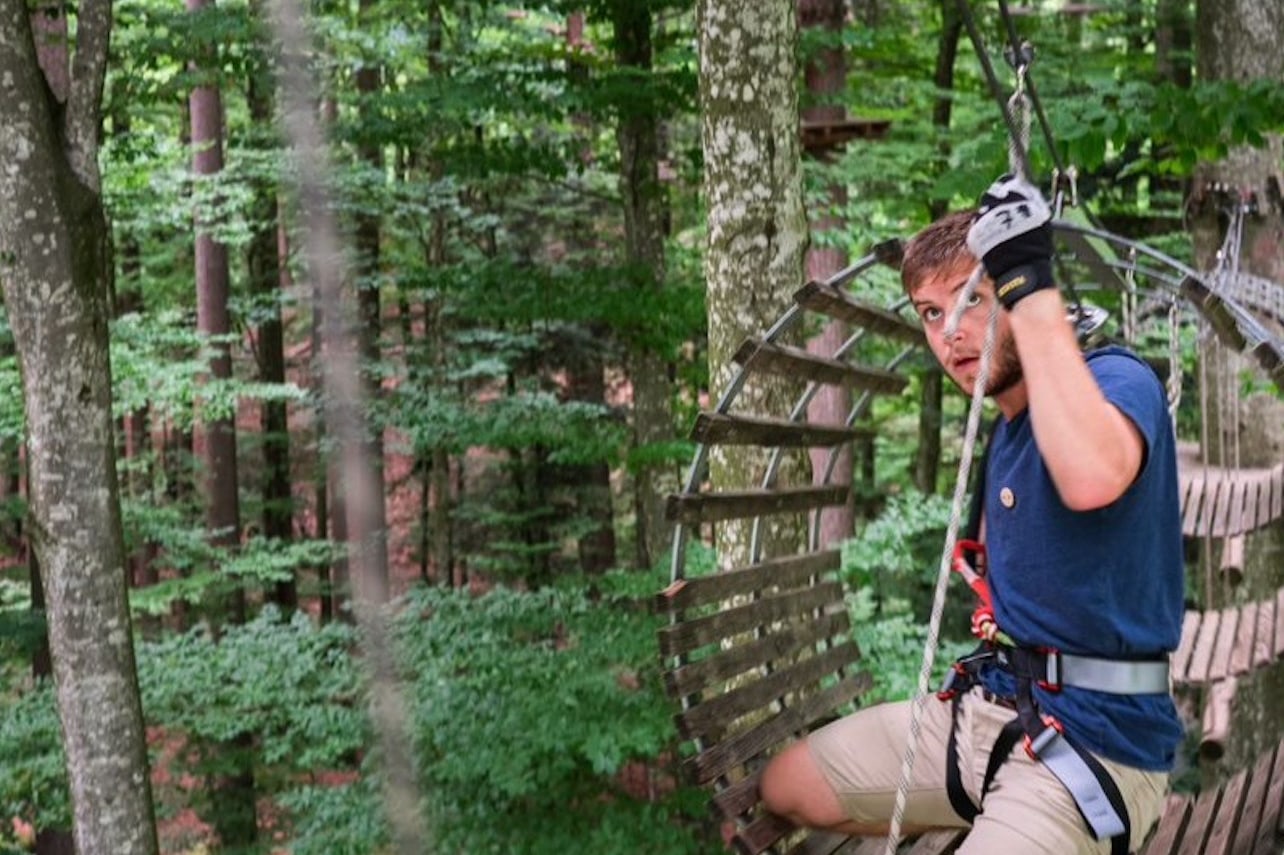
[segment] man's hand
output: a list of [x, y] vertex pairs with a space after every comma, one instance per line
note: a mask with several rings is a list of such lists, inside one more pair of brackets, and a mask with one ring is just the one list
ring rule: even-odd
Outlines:
[[988, 274], [995, 283], [996, 295], [1005, 308], [1010, 309], [1021, 299], [1037, 290], [1055, 287], [1051, 261], [1053, 252], [1050, 209], [1037, 188], [1018, 176], [1003, 175], [980, 198], [977, 217], [967, 235], [967, 246], [982, 261]]

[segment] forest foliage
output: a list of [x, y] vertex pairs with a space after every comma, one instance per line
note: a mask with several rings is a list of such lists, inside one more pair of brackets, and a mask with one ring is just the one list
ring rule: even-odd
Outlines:
[[[378, 359], [365, 366], [382, 389], [368, 415], [387, 442], [393, 564], [400, 673], [411, 696], [414, 746], [436, 844], [445, 852], [717, 852], [701, 794], [678, 784], [676, 738], [660, 682], [648, 596], [667, 582], [666, 566], [633, 567], [631, 481], [641, 466], [660, 467], [676, 485], [693, 450], [686, 438], [695, 411], [720, 391], [706, 388], [695, 5], [687, 0], [641, 0], [653, 23], [651, 68], [618, 62], [610, 16], [622, 0], [532, 3], [316, 0], [312, 5], [313, 68], [334, 153], [338, 213], [346, 228], [363, 216], [379, 222], [379, 263], [348, 285], [381, 297]], [[113, 401], [119, 422], [142, 419], [150, 441], [118, 452], [126, 542], [158, 578], [132, 589], [140, 683], [163, 823], [191, 810], [211, 822], [200, 787], [233, 742], [249, 750], [257, 796], [272, 804], [275, 844], [300, 853], [378, 852], [387, 842], [352, 624], [315, 618], [340, 550], [318, 517], [316, 491], [326, 453], [301, 218], [290, 192], [293, 167], [278, 127], [253, 116], [250, 84], [271, 87], [274, 49], [258, 2], [228, 0], [194, 14], [159, 0], [117, 0], [103, 113], [102, 186], [114, 238]], [[1182, 186], [1195, 164], [1282, 129], [1284, 90], [1277, 86], [1177, 79], [1157, 67], [1155, 2], [1104, 0], [1092, 16], [1057, 15], [1059, 1], [1037, 0], [1017, 23], [1038, 49], [1033, 71], [1062, 162], [1075, 164], [1084, 198], [1109, 223], [1188, 259], [1181, 236]], [[1007, 166], [1007, 141], [976, 61], [963, 45], [952, 92], [932, 83], [946, 0], [897, 0], [832, 34], [806, 30], [798, 41], [803, 60], [838, 40], [848, 61], [848, 114], [891, 121], [885, 139], [853, 141], [831, 162], [806, 162], [811, 214], [834, 213], [844, 225], [812, 239], [859, 258], [876, 242], [924, 225], [934, 202], [962, 206]], [[915, 680], [924, 610], [949, 509], [911, 488], [917, 387], [876, 409], [876, 483], [896, 498], [843, 549], [858, 639], [877, 678], [876, 697], [905, 696]], [[0, 522], [11, 565], [2, 581], [5, 715], [0, 716], [0, 816], [58, 829], [70, 820], [52, 687], [27, 675], [42, 629], [28, 587], [21, 493], [6, 486]], [[657, 283], [624, 253], [617, 127], [634, 114], [655, 116], [663, 128], [664, 280]], [[240, 415], [242, 533], [234, 550], [213, 544], [205, 528], [191, 433], [203, 420]], [[192, 234], [197, 211], [231, 253], [233, 378], [208, 378], [211, 341], [196, 334]], [[264, 436], [254, 417], [275, 401], [289, 410], [293, 539], [262, 535]], [[638, 445], [631, 436], [630, 353], [655, 353], [667, 367], [672, 427], [665, 441]], [[195, 85], [217, 85], [224, 99], [225, 167], [216, 177], [192, 174], [187, 96]], [[8, 329], [0, 325], [0, 434], [7, 482], [17, 483], [24, 433], [17, 363]], [[286, 252], [282, 288], [267, 295], [252, 287], [247, 255], [257, 233], [278, 230]], [[285, 329], [287, 381], [263, 382], [258, 371], [260, 327], [279, 309]], [[198, 619], [212, 592], [247, 591], [254, 616], [216, 633]], [[582, 541], [604, 525], [615, 539], [609, 570], [583, 567]], [[274, 584], [294, 580], [309, 610], [285, 615], [269, 602]], [[991, 4], [972, 4], [1000, 68], [1001, 25]], [[444, 521], [428, 508], [434, 470], [453, 493]], [[590, 490], [593, 466], [610, 473], [608, 507]], [[1031, 150], [1036, 174], [1049, 175], [1054, 159], [1038, 140]], [[948, 129], [931, 121], [939, 97], [955, 108]], [[954, 645], [967, 637], [963, 605], [951, 618]], [[359, 69], [379, 68], [375, 91], [356, 87]], [[695, 545], [690, 573], [713, 567], [706, 549]], [[834, 210], [822, 189], [846, 186], [847, 201]], [[569, 21], [582, 14], [583, 38], [568, 39]], [[949, 399], [946, 425], [956, 424], [963, 402]], [[1189, 48], [1166, 58], [1190, 70]], [[1, 846], [21, 843], [0, 823]]]

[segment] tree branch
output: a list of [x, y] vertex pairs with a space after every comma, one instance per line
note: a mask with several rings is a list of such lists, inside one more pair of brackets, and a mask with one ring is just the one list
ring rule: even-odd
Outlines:
[[74, 172], [82, 182], [96, 193], [100, 190], [100, 177], [97, 161], [102, 99], [112, 22], [111, 0], [84, 0], [81, 4], [72, 69], [71, 91], [68, 101], [65, 125], [68, 160]]

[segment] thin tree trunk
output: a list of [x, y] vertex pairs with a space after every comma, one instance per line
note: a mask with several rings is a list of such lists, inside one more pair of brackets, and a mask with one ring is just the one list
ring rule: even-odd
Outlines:
[[[250, 291], [261, 300], [257, 315], [263, 318], [257, 329], [257, 356], [260, 380], [269, 384], [283, 384], [286, 378], [283, 330], [279, 295], [282, 286], [277, 188], [273, 182], [263, 181], [256, 185], [254, 211], [255, 231], [247, 251]], [[290, 450], [286, 401], [271, 400], [263, 403], [261, 413], [263, 534], [270, 541], [284, 544], [293, 537], [293, 505], [290, 476]], [[270, 77], [260, 68], [261, 73], [251, 74], [247, 84], [247, 101], [252, 123], [258, 127], [268, 127], [273, 118], [274, 96]], [[297, 584], [292, 576], [273, 585], [272, 598], [287, 615], [298, 607]], [[253, 16], [261, 21], [265, 17], [261, 0], [254, 0], [251, 5]]]
[[[842, 103], [846, 86], [846, 68], [841, 46], [822, 47], [804, 69], [809, 103], [802, 111], [802, 121], [821, 123], [843, 120], [847, 115]], [[813, 484], [852, 485], [852, 444], [846, 443], [834, 449], [820, 448], [810, 450]], [[844, 0], [800, 0], [797, 11], [800, 27], [824, 28], [836, 41], [842, 32], [846, 7]], [[851, 390], [842, 386], [822, 386], [807, 407], [808, 420], [819, 423], [843, 424], [852, 406]], [[821, 510], [817, 543], [823, 548], [835, 546], [852, 535], [854, 528], [854, 505], [850, 495], [846, 505]], [[805, 270], [808, 279], [823, 281], [847, 266], [847, 255], [843, 250], [833, 247], [822, 247], [814, 245], [806, 253]], [[831, 320], [807, 344], [808, 351], [829, 356], [849, 337], [849, 326], [841, 321]], [[828, 211], [812, 212], [810, 219], [813, 233], [838, 230], [844, 223]], [[827, 207], [843, 207], [847, 200], [846, 186], [835, 184], [828, 186], [823, 204]], [[822, 163], [832, 160], [832, 151], [816, 150], [808, 153]]]
[[[1252, 193], [1261, 203], [1256, 214], [1246, 218], [1239, 262], [1242, 271], [1284, 284], [1284, 214], [1267, 202], [1284, 182], [1284, 138], [1269, 134], [1263, 149], [1236, 148], [1218, 163], [1200, 165], [1194, 179], [1192, 233], [1196, 258], [1203, 270], [1212, 269], [1223, 237], [1224, 219], [1218, 213]], [[1284, 400], [1270, 393], [1239, 394], [1240, 374], [1250, 363], [1221, 347], [1203, 347], [1201, 375], [1212, 381], [1202, 393], [1211, 404], [1206, 409], [1208, 446], [1202, 450], [1206, 460], [1220, 461], [1229, 466], [1274, 466], [1284, 460]], [[1265, 80], [1284, 84], [1284, 6], [1252, 0], [1199, 0], [1196, 24], [1198, 79], [1245, 82]], [[1226, 766], [1243, 767], [1272, 745], [1284, 695], [1284, 670], [1263, 669], [1242, 682], [1236, 701], [1234, 734], [1225, 757]], [[1236, 596], [1247, 601], [1273, 595], [1284, 583], [1284, 521], [1246, 535], [1243, 582]], [[1205, 607], [1214, 607], [1213, 590], [1205, 590]], [[1231, 188], [1229, 196], [1219, 195], [1215, 185]]]
[[[241, 537], [235, 415], [198, 418], [195, 440], [202, 464], [207, 537], [212, 544], [232, 552], [239, 547]], [[210, 353], [209, 376], [215, 383], [232, 378], [231, 349], [227, 337], [231, 331], [228, 303], [230, 289], [227, 248], [214, 237], [207, 212], [197, 210], [194, 225], [195, 274], [198, 331]], [[257, 837], [256, 796], [250, 745], [254, 734], [246, 733], [207, 747], [219, 769], [207, 778], [212, 806], [210, 818], [223, 845], [232, 848], [252, 845]], [[196, 86], [189, 96], [193, 171], [199, 180], [216, 178], [223, 170], [223, 124], [221, 92], [215, 85]], [[214, 624], [245, 622], [246, 611], [244, 593], [238, 583], [229, 593], [220, 592], [210, 603]], [[185, 0], [189, 15], [214, 7], [213, 0]]]
[[[648, 568], [664, 557], [673, 536], [664, 513], [664, 494], [677, 488], [672, 466], [654, 459], [645, 450], [674, 439], [670, 358], [643, 334], [628, 342], [628, 364], [633, 390], [633, 420], [632, 447], [638, 459], [633, 468], [632, 488], [636, 531], [634, 561], [639, 568]], [[664, 251], [668, 205], [667, 193], [658, 176], [661, 153], [660, 120], [650, 99], [643, 99], [623, 106], [616, 134], [621, 166], [620, 187], [624, 211], [626, 259], [637, 277], [637, 286], [658, 293], [664, 290], [666, 274]], [[653, 65], [652, 16], [646, 5], [618, 0], [611, 7], [618, 64], [641, 74], [650, 74]]]
[[[745, 337], [763, 332], [782, 315], [802, 281], [808, 232], [803, 208], [796, 71], [796, 22], [792, 1], [770, 0], [749, 4], [733, 0], [701, 0], [697, 7], [700, 61], [701, 137], [704, 154], [704, 193], [708, 206], [705, 264], [711, 389], [726, 390], [735, 370], [732, 358]], [[752, 451], [719, 445], [710, 456], [710, 473], [714, 489], [743, 489], [762, 477]], [[800, 389], [787, 379], [755, 380], [738, 398], [750, 412], [787, 414]], [[750, 525], [738, 521], [716, 527], [719, 567], [744, 566], [751, 558]], [[764, 539], [771, 554], [794, 553], [803, 539], [800, 520], [778, 519]], [[783, 483], [796, 485], [805, 478], [800, 461], [789, 457], [779, 474]]]
[[22, 371], [24, 407], [31, 453], [28, 476], [33, 557], [40, 567], [47, 604], [48, 635], [69, 786], [75, 844], [81, 854], [156, 855], [158, 848], [124, 570], [126, 563], [114, 455], [107, 302], [112, 267], [97, 164], [102, 92], [111, 19], [110, 3], [85, 0], [78, 5], [75, 63], [61, 104], [57, 98], [58, 83], [42, 74], [25, 1], [0, 0], [0, 98], [6, 117], [0, 124], [0, 279]]

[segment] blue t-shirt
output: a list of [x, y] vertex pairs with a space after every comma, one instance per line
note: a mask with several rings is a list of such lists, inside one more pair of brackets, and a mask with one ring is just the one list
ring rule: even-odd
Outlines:
[[[997, 623], [1022, 645], [1051, 646], [1064, 652], [1108, 658], [1141, 659], [1162, 656], [1178, 647], [1181, 632], [1184, 576], [1175, 441], [1162, 385], [1147, 365], [1125, 349], [1110, 347], [1086, 355], [1088, 366], [1107, 399], [1135, 423], [1145, 441], [1145, 456], [1136, 480], [1120, 498], [1107, 507], [1080, 513], [1064, 507], [1036, 446], [1027, 409], [1008, 422], [1001, 417], [990, 444], [984, 502], [988, 570]], [[1087, 749], [1109, 759], [1146, 770], [1171, 770], [1183, 731], [1170, 694], [1116, 695], [1068, 687], [1053, 693], [1035, 687], [1035, 696], [1042, 710], [1059, 718], [1069, 735]], [[1010, 696], [1013, 686], [1009, 675], [990, 670], [981, 677], [989, 690]]]

